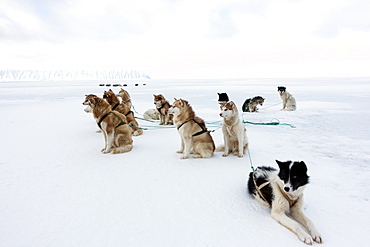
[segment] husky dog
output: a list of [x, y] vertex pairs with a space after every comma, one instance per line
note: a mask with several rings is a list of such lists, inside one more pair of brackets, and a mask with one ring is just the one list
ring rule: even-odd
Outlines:
[[116, 95], [119, 97], [121, 97], [122, 101], [122, 103], [125, 103], [129, 108], [130, 110], [132, 106], [132, 103], [129, 93], [125, 90], [121, 88], [118, 94]]
[[118, 98], [111, 89], [109, 91], [105, 91], [103, 95], [103, 98], [111, 105], [112, 109], [113, 110], [117, 111], [126, 116], [128, 123], [132, 129], [133, 134], [134, 136], [138, 136], [143, 134], [143, 130], [140, 128], [138, 123], [135, 119], [134, 117], [134, 113], [131, 111], [129, 106], [124, 103], [120, 103], [119, 99]]
[[257, 107], [258, 104], [262, 106], [264, 102], [265, 99], [263, 97], [259, 96], [256, 96], [253, 98], [246, 99], [242, 107], [242, 111], [245, 112], [257, 112], [259, 109]]
[[166, 100], [162, 94], [157, 95], [153, 94], [154, 98], [154, 103], [156, 106], [157, 111], [158, 109], [160, 120], [160, 125], [171, 125], [173, 124], [172, 117], [168, 112], [168, 111], [171, 106], [167, 100]]
[[[280, 170], [278, 171], [274, 168], [265, 166], [259, 167], [253, 172], [249, 173], [248, 187], [249, 193], [254, 196], [257, 201], [271, 208], [271, 217], [278, 222], [296, 234], [302, 242], [310, 245], [315, 241], [322, 244], [322, 237], [315, 227], [311, 220], [304, 214], [302, 209], [303, 205], [303, 191], [309, 182], [309, 177], [307, 174], [307, 165], [302, 161], [289, 161], [283, 162], [276, 160]], [[286, 215], [286, 210], [290, 210], [291, 218]], [[305, 228], [304, 230], [301, 226]]]
[[296, 101], [294, 97], [288, 92], [286, 91], [286, 87], [282, 86], [278, 86], [278, 90], [281, 100], [282, 98], [283, 104], [283, 108], [280, 110], [288, 111], [292, 111], [296, 110]]
[[219, 96], [218, 101], [219, 104], [227, 103], [229, 101], [229, 97], [228, 97], [227, 93], [218, 93], [218, 98]]
[[95, 118], [99, 128], [101, 129], [104, 135], [105, 142], [105, 146], [101, 151], [104, 153], [111, 153], [116, 154], [131, 151], [133, 147], [132, 142], [132, 133], [131, 129], [127, 123], [126, 117], [122, 114], [116, 111], [112, 111], [112, 109], [108, 102], [101, 98], [97, 97], [90, 97], [86, 96], [86, 100], [82, 103], [91, 107], [94, 118]]
[[194, 158], [210, 158], [213, 154], [215, 150], [215, 146], [212, 137], [208, 131], [204, 122], [201, 118], [197, 117], [189, 103], [185, 100], [176, 98], [169, 111], [173, 116], [175, 126], [176, 125], [179, 134], [181, 138], [181, 149], [176, 152], [184, 154], [180, 159], [187, 159], [192, 153]]
[[147, 109], [149, 110], [145, 111], [143, 115], [144, 119], [151, 120], [158, 120], [160, 119], [160, 115], [157, 109]]
[[[231, 153], [241, 158], [245, 154], [248, 147], [248, 141], [244, 125], [240, 119], [239, 116], [237, 107], [233, 101], [228, 102], [220, 105], [221, 112], [220, 115], [223, 119], [222, 129], [223, 133], [224, 141], [224, 152], [223, 157], [227, 157]], [[218, 147], [216, 151], [222, 151], [222, 147]]]
[[88, 100], [92, 98], [97, 97], [97, 96], [93, 94], [88, 94], [90, 95], [85, 95], [85, 102], [84, 100], [83, 105], [86, 105], [86, 108], [83, 110], [87, 113], [92, 113], [92, 109], [91, 108], [88, 104]]

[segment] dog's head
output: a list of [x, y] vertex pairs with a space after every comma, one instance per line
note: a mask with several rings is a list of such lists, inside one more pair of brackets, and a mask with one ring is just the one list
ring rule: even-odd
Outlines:
[[286, 87], [282, 86], [278, 86], [278, 90], [276, 90], [280, 93], [278, 94], [282, 94], [286, 91]]
[[226, 102], [230, 101], [229, 100], [229, 98], [227, 94], [227, 93], [218, 93], [218, 101], [220, 104]]
[[220, 116], [224, 118], [227, 118], [233, 115], [238, 114], [238, 112], [237, 107], [233, 101], [228, 101], [230, 102], [220, 104], [220, 108], [221, 112], [220, 111]]
[[113, 100], [117, 100], [117, 97], [114, 92], [110, 89], [109, 91], [104, 91], [103, 98], [104, 99], [108, 101], [108, 102], [112, 102]]
[[256, 102], [256, 103], [261, 105], [262, 106], [264, 102], [265, 99], [263, 97], [259, 96], [255, 96], [252, 100], [252, 101]]
[[189, 106], [189, 104], [186, 100], [180, 99], [182, 98], [178, 99], [174, 98], [174, 102], [173, 103], [169, 109], [169, 114], [171, 114], [175, 116], [177, 116], [181, 114], [181, 112], [183, 112], [185, 108]]
[[85, 95], [85, 101], [81, 104], [86, 105], [92, 109], [93, 109], [99, 105], [103, 102], [105, 101], [103, 99], [96, 96], [97, 95], [90, 94], [89, 95]]
[[130, 96], [128, 92], [126, 90], [122, 89], [120, 89], [119, 93], [116, 95], [122, 98], [122, 102], [123, 101], [125, 102], [130, 100]]
[[162, 94], [158, 94], [158, 95], [153, 94], [154, 98], [154, 103], [158, 109], [159, 108], [164, 104], [165, 100], [166, 101], [163, 95]]
[[287, 161], [283, 162], [276, 160], [277, 163], [280, 169], [278, 175], [278, 177], [282, 180], [283, 184], [283, 188], [285, 192], [290, 193], [294, 192], [301, 188], [302, 188], [309, 183], [309, 177], [307, 174], [307, 168], [306, 164], [302, 161]]
[[91, 113], [92, 111], [92, 109], [90, 105], [89, 106], [90, 102], [89, 100], [92, 98], [97, 97], [97, 96], [93, 94], [88, 94], [90, 95], [85, 95], [85, 101], [81, 104], [88, 106], [83, 110], [87, 113]]

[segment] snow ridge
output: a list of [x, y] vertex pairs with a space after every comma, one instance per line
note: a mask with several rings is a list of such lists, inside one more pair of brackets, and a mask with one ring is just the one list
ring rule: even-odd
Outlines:
[[0, 81], [60, 81], [83, 80], [111, 80], [134, 79], [151, 79], [148, 75], [139, 72], [135, 70], [0, 70]]

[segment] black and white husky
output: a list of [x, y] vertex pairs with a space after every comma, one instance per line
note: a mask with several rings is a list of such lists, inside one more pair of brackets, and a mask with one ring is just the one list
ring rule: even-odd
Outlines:
[[295, 111], [297, 107], [297, 104], [295, 99], [293, 96], [293, 95], [286, 91], [286, 87], [282, 86], [278, 86], [278, 92], [283, 103], [283, 108], [280, 110], [287, 111]]
[[[302, 161], [289, 161], [283, 162], [276, 160], [276, 161], [280, 169], [278, 172], [275, 168], [265, 166], [259, 167], [253, 172], [249, 173], [248, 187], [249, 193], [254, 196], [255, 199], [264, 205], [271, 207], [271, 217], [284, 226], [298, 235], [299, 239], [305, 243], [311, 245], [315, 241], [322, 244], [322, 238], [312, 222], [302, 211], [303, 201], [303, 190], [309, 182], [309, 177], [307, 174], [307, 165]], [[288, 217], [285, 213], [288, 209], [292, 218]], [[305, 228], [304, 230], [301, 225]]]

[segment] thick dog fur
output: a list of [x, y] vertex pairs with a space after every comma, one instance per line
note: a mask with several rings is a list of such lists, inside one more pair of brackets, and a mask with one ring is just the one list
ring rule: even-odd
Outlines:
[[127, 123], [126, 117], [122, 114], [116, 111], [112, 111], [112, 109], [108, 102], [101, 98], [97, 97], [86, 97], [86, 101], [82, 103], [91, 107], [93, 115], [102, 131], [104, 135], [105, 143], [104, 147], [101, 151], [104, 153], [111, 153], [116, 154], [131, 151], [133, 147], [132, 134], [131, 129]]
[[132, 106], [132, 103], [131, 98], [129, 94], [126, 90], [125, 90], [121, 88], [118, 94], [116, 95], [119, 97], [121, 97], [122, 101], [122, 103], [126, 104], [129, 108], [130, 110]]
[[160, 125], [172, 125], [173, 123], [172, 117], [168, 112], [168, 111], [171, 106], [167, 100], [166, 100], [162, 94], [157, 95], [153, 94], [154, 98], [154, 103], [156, 106], [156, 108], [159, 113], [160, 121]]
[[147, 109], [149, 110], [145, 111], [143, 115], [144, 119], [151, 120], [158, 120], [160, 119], [160, 115], [157, 109]]
[[213, 154], [215, 150], [215, 145], [211, 135], [207, 130], [204, 121], [200, 118], [196, 116], [192, 108], [189, 103], [185, 100], [180, 99], [176, 99], [170, 108], [169, 113], [173, 115], [174, 124], [176, 125], [179, 134], [181, 138], [181, 149], [176, 152], [184, 154], [180, 159], [187, 159], [192, 153], [194, 158], [210, 158]]
[[[307, 174], [307, 165], [302, 161], [289, 161], [283, 162], [276, 160], [276, 161], [280, 169], [278, 172], [275, 168], [265, 166], [259, 167], [253, 172], [249, 173], [248, 187], [249, 193], [259, 202], [266, 206], [271, 207], [271, 217], [278, 222], [296, 234], [301, 241], [310, 245], [315, 241], [322, 244], [322, 238], [312, 222], [304, 213], [302, 209], [303, 205], [303, 192], [306, 186], [309, 182], [309, 178]], [[290, 212], [290, 218], [285, 214], [288, 209]]]
[[[239, 116], [237, 107], [233, 101], [228, 102], [220, 105], [221, 112], [220, 115], [223, 119], [222, 129], [224, 140], [224, 152], [223, 157], [227, 157], [231, 153], [239, 157], [243, 157], [246, 152], [248, 148], [248, 141], [246, 133], [246, 129]], [[222, 147], [218, 147], [216, 151], [222, 151]]]
[[246, 99], [242, 107], [242, 111], [245, 112], [256, 112], [260, 109], [257, 108], [258, 105], [263, 105], [265, 99], [262, 97], [260, 96], [256, 96], [253, 98]]
[[295, 111], [297, 106], [296, 104], [296, 100], [295, 99], [290, 93], [286, 91], [286, 87], [282, 86], [279, 86], [278, 89], [279, 94], [281, 99], [282, 99], [283, 103], [283, 108], [280, 110], [289, 111]]
[[229, 97], [228, 97], [227, 93], [223, 92], [225, 93], [218, 93], [218, 103], [220, 104], [227, 103], [229, 101]]
[[118, 97], [114, 94], [115, 93], [111, 90], [104, 92], [103, 98], [111, 105], [112, 109], [113, 110], [117, 111], [126, 116], [128, 123], [132, 129], [132, 132], [134, 136], [138, 136], [143, 134], [143, 130], [140, 128], [138, 123], [134, 117], [134, 113], [130, 110], [130, 107], [123, 102], [120, 103]]

